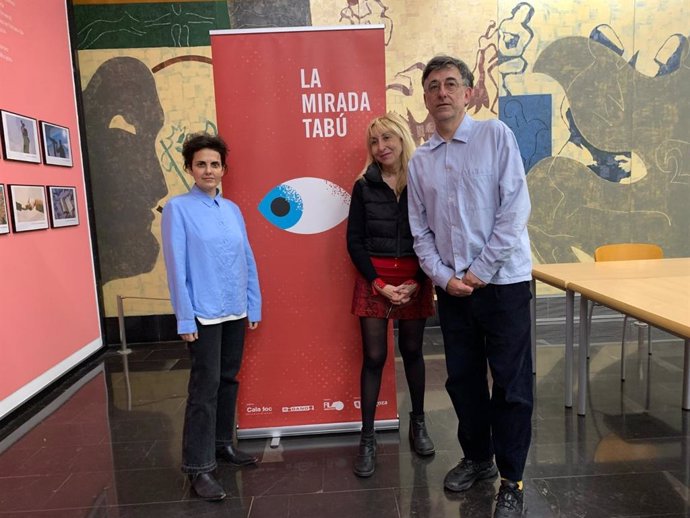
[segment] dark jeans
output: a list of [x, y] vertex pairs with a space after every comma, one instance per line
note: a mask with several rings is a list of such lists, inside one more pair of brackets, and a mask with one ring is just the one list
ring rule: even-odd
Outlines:
[[243, 350], [245, 330], [247, 324], [246, 318], [212, 325], [203, 325], [197, 322], [198, 332], [198, 339], [188, 344], [191, 362], [191, 367], [183, 433], [183, 448], [182, 471], [190, 474], [210, 472], [217, 467], [215, 453], [216, 447], [232, 443], [235, 423], [236, 402], [239, 384], [236, 377], [240, 368]]
[[[491, 459], [494, 455], [502, 477], [515, 481], [521, 481], [531, 438], [531, 421], [533, 402], [529, 303], [531, 296], [528, 281], [507, 285], [490, 285], [476, 290], [469, 297], [453, 297], [437, 287], [439, 317], [444, 343], [448, 376], [446, 387], [459, 420], [458, 438], [466, 458], [479, 462]], [[493, 378], [493, 387], [490, 394], [487, 379], [487, 361]]]

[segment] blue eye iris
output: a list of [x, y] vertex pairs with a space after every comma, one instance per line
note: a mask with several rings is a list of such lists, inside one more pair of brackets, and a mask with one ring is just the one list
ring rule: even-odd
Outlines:
[[316, 234], [330, 229], [342, 222], [347, 216], [350, 199], [350, 195], [340, 187], [325, 179], [309, 177], [302, 177], [289, 180], [271, 189], [259, 203], [258, 210], [270, 223], [283, 230], [298, 234]]
[[294, 188], [286, 184], [281, 184], [269, 191], [259, 204], [258, 209], [267, 220], [276, 226], [284, 230], [288, 229], [296, 224], [302, 218], [304, 204], [300, 195]]

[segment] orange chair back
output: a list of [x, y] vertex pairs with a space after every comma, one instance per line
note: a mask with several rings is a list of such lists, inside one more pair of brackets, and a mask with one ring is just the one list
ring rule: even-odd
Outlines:
[[655, 244], [641, 243], [620, 243], [616, 244], [609, 244], [600, 246], [595, 251], [594, 256], [594, 260], [598, 262], [605, 261], [638, 260], [647, 259], [659, 259], [664, 257], [663, 249], [659, 246]]

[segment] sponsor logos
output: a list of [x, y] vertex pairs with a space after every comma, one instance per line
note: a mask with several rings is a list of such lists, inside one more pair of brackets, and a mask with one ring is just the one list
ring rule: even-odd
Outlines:
[[323, 405], [323, 409], [329, 411], [341, 411], [343, 410], [345, 406], [343, 402], [342, 401], [338, 401], [324, 400]]
[[[388, 400], [381, 400], [377, 401], [377, 407], [387, 406], [389, 404]], [[353, 404], [356, 409], [360, 409], [361, 407], [361, 402], [358, 398], [357, 400], [354, 400]]]
[[254, 404], [249, 402], [245, 407], [245, 413], [254, 415], [261, 414], [272, 414], [272, 406]]
[[291, 406], [287, 407], [287, 406], [282, 407], [281, 411], [284, 413], [297, 412], [310, 412], [315, 410], [315, 409], [314, 405], [302, 405], [298, 406]]

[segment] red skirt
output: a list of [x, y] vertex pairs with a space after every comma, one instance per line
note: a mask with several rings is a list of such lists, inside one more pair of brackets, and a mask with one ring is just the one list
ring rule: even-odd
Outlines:
[[[401, 319], [407, 320], [427, 318], [434, 315], [433, 288], [431, 280], [426, 277], [408, 304], [402, 305], [392, 305], [388, 299], [378, 293], [373, 293], [371, 284], [362, 276], [358, 275], [355, 281], [352, 304], [352, 314], [361, 317]], [[387, 283], [397, 286], [414, 277], [419, 268], [417, 259], [413, 257], [396, 259], [372, 257], [372, 262], [379, 276]]]

